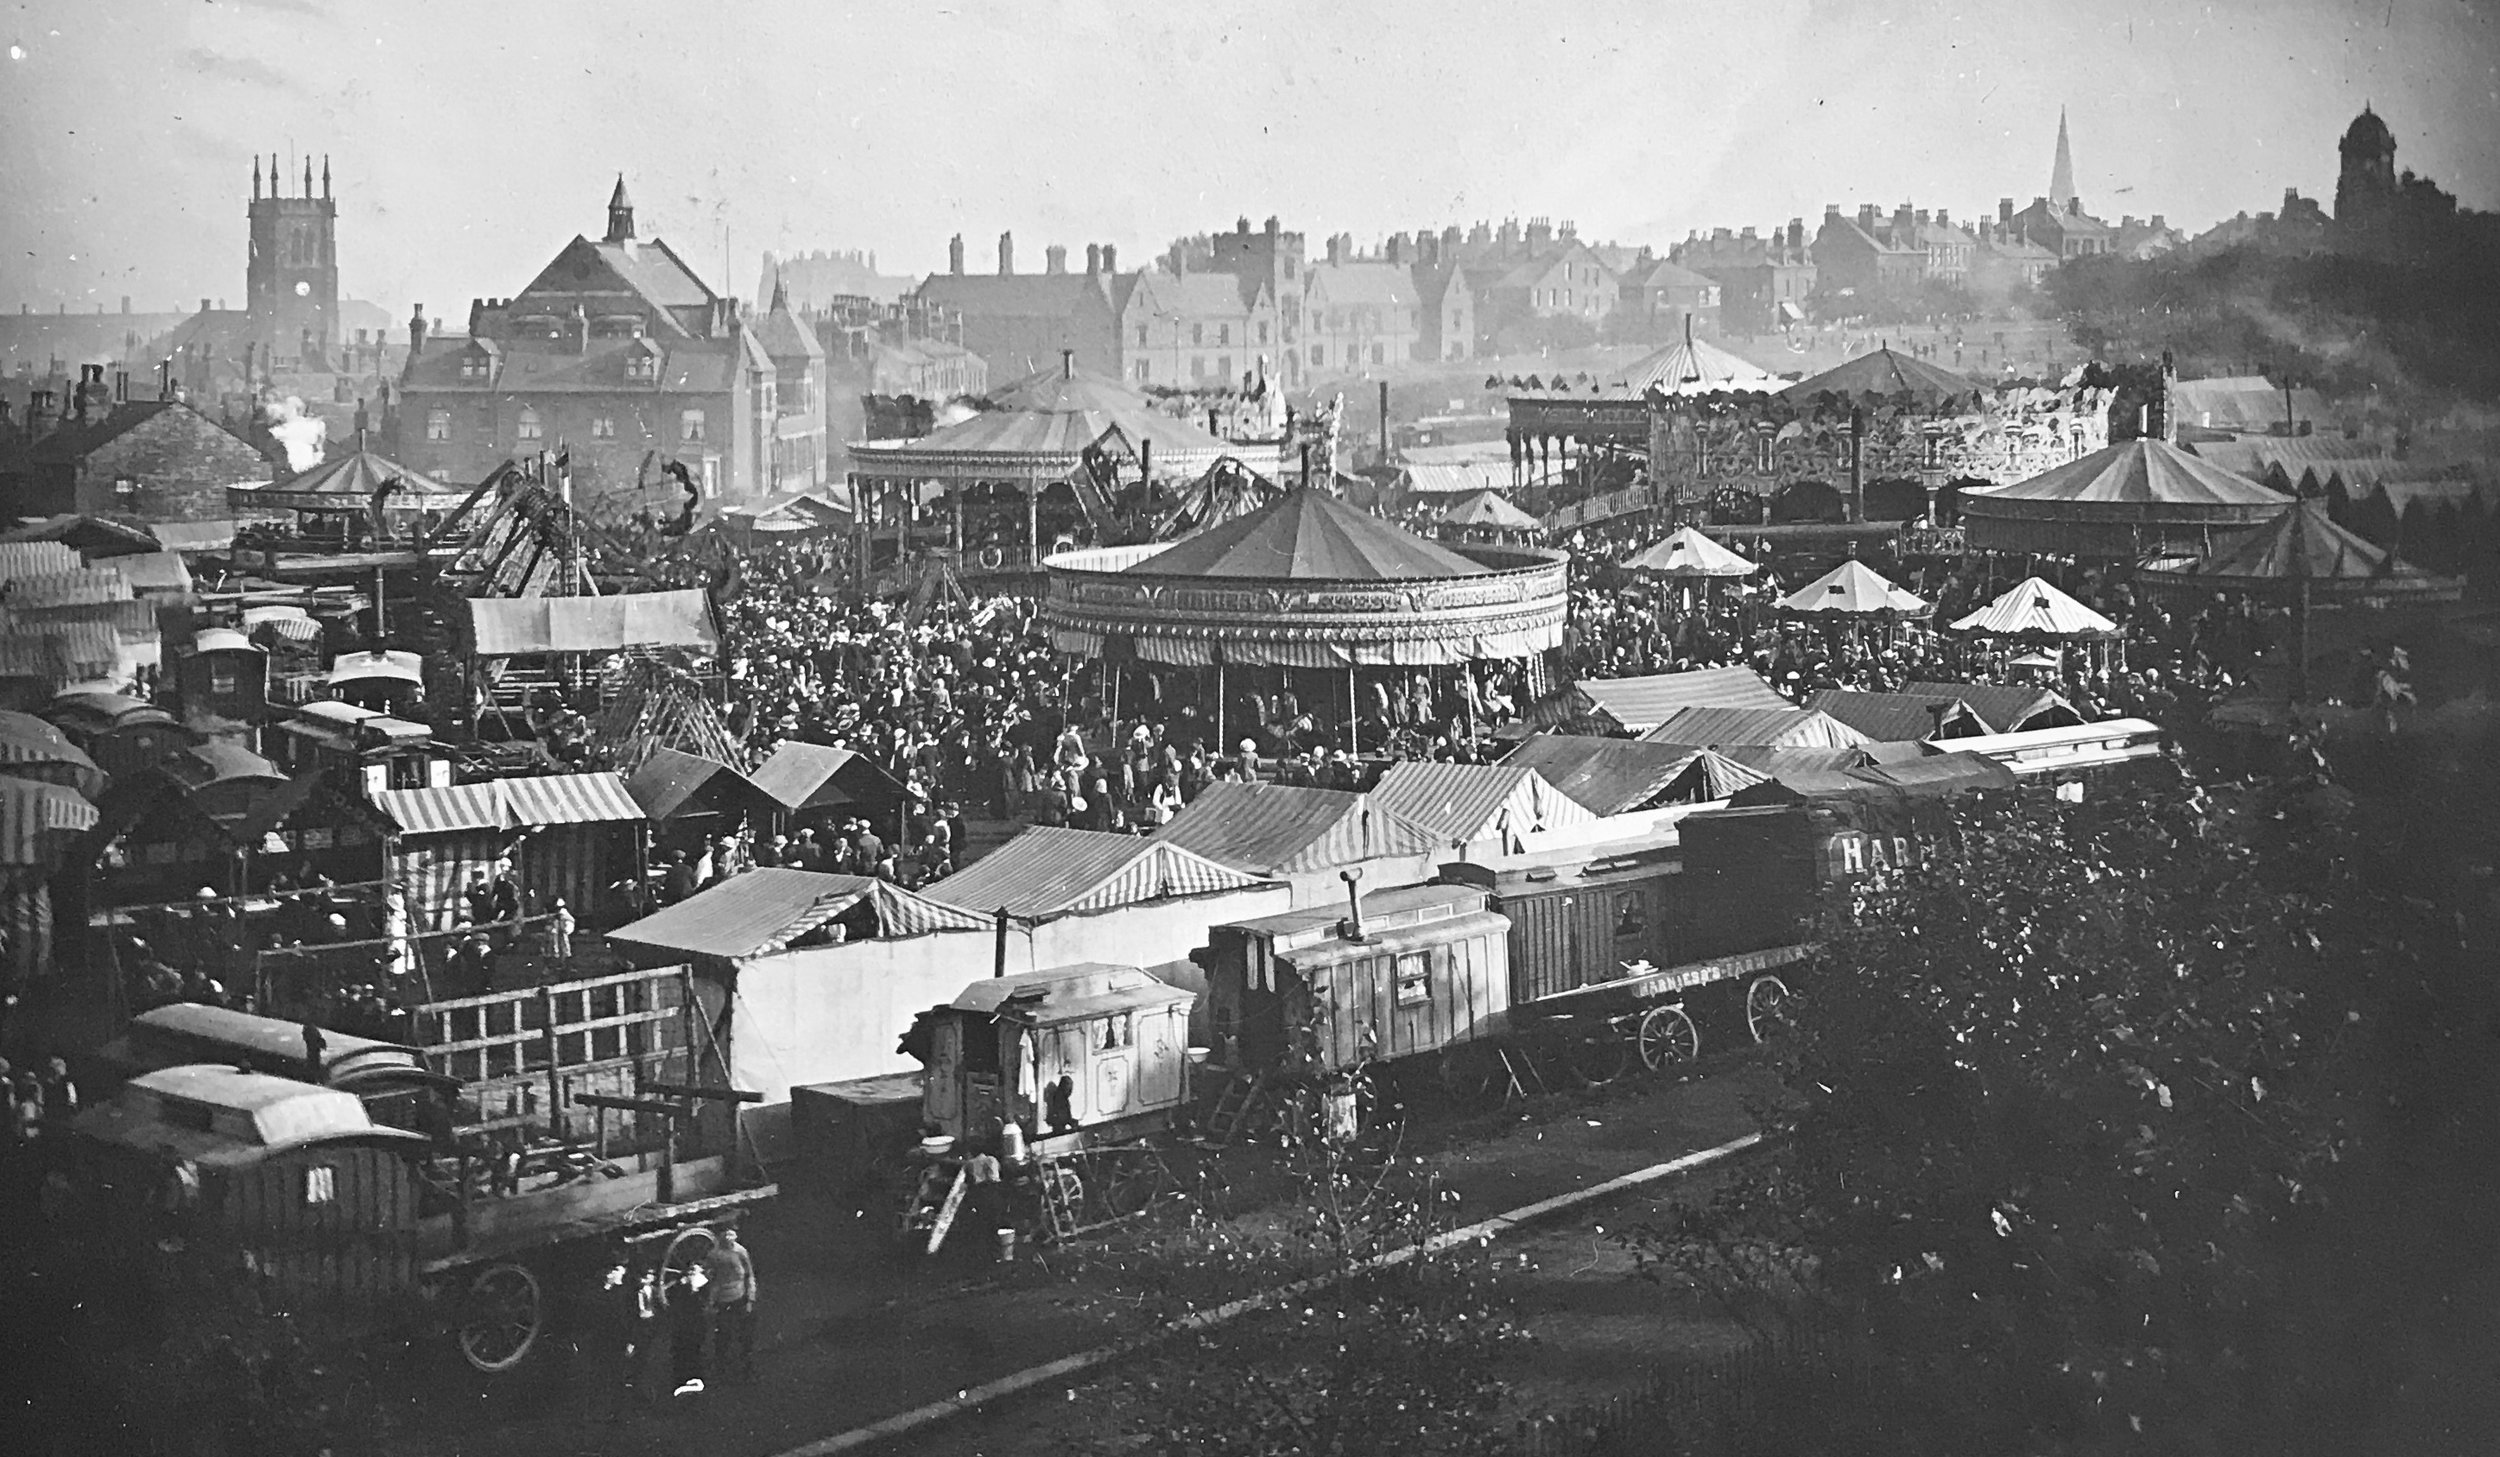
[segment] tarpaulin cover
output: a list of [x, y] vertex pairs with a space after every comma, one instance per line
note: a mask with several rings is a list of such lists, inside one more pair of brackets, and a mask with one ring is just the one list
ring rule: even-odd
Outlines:
[[880, 880], [767, 866], [733, 876], [681, 902], [607, 934], [612, 943], [672, 956], [694, 956], [734, 961], [775, 953], [866, 900], [874, 905], [880, 939], [894, 939], [943, 931], [988, 931], [992, 924], [988, 916], [932, 902]]
[[683, 647], [717, 649], [718, 642], [705, 593], [698, 588], [658, 592], [588, 597], [556, 597], [468, 600], [476, 652], [483, 657], [568, 652], [608, 652], [640, 647]]
[[1266, 507], [1210, 528], [1128, 567], [1129, 574], [1143, 575], [1363, 582], [1471, 577], [1489, 574], [1489, 568], [1366, 512], [1315, 491], [1296, 488]]

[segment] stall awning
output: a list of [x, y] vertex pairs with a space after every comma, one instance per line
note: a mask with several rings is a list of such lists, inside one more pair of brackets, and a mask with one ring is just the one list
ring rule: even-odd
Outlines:
[[700, 588], [606, 596], [468, 600], [475, 650], [481, 657], [572, 652], [610, 652], [643, 647], [718, 648], [706, 594]]
[[75, 789], [53, 784], [0, 775], [0, 865], [21, 866], [43, 864], [46, 834], [64, 835], [92, 830], [99, 820], [99, 810]]
[[722, 807], [724, 800], [736, 807], [769, 813], [783, 807], [742, 773], [718, 760], [661, 746], [626, 779], [627, 790], [652, 820], [665, 820], [682, 813], [697, 813]]
[[1115, 834], [1060, 827], [1033, 827], [959, 872], [932, 884], [929, 898], [978, 913], [1003, 908], [1022, 918], [1039, 919], [1075, 912], [1099, 911], [1171, 898], [1258, 887], [1270, 882], [1168, 843]]
[[471, 784], [377, 791], [371, 795], [374, 805], [406, 835], [515, 830], [521, 827], [643, 821], [647, 816], [627, 791], [622, 777], [610, 772], [490, 780]]
[[989, 917], [932, 902], [880, 880], [767, 866], [733, 876], [681, 902], [609, 933], [610, 943], [660, 954], [734, 961], [776, 953], [866, 900], [874, 903], [880, 940], [947, 931], [985, 931], [991, 929]]

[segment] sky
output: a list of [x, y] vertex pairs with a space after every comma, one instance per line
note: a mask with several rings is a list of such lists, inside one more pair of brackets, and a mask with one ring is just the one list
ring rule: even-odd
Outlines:
[[187, 309], [206, 296], [241, 305], [251, 157], [276, 152], [299, 185], [304, 156], [331, 160], [343, 291], [405, 317], [415, 303], [458, 326], [472, 297], [516, 294], [572, 235], [599, 235], [614, 178], [626, 174], [643, 236], [663, 236], [716, 287], [752, 292], [764, 249], [864, 248], [889, 275], [943, 269], [948, 236], [963, 233], [973, 269], [994, 267], [997, 234], [1011, 229], [1028, 272], [1049, 243], [1115, 242], [1132, 268], [1177, 236], [1275, 215], [1314, 241], [1344, 231], [1368, 248], [1390, 232], [1513, 216], [1575, 221], [1584, 238], [1666, 246], [1695, 229], [1818, 220], [1825, 203], [1936, 206], [1962, 216], [2045, 193], [2060, 107], [2069, 114], [2079, 191], [2100, 216], [2160, 214], [2190, 229], [2278, 205], [2287, 186], [2332, 203], [2336, 138], [2367, 100], [2395, 131], [2400, 161], [2481, 208], [2500, 208], [2500, 0], [2122, 0], [1955, 4], [1932, 0], [1553, 0], [1499, 5], [1477, 0], [921, 0], [892, 4], [492, 0], [0, 0], [0, 307]]

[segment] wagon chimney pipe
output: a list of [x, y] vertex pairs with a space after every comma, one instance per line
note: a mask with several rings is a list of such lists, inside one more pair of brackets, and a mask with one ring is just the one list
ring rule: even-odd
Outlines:
[[1340, 877], [1347, 885], [1349, 901], [1349, 916], [1343, 927], [1345, 939], [1355, 942], [1362, 942], [1365, 938], [1360, 899], [1359, 883], [1364, 871], [1358, 867], [1340, 870]]
[[1007, 974], [1007, 958], [1010, 912], [1008, 907], [1001, 906], [996, 913], [994, 956], [994, 979], [1003, 979]]

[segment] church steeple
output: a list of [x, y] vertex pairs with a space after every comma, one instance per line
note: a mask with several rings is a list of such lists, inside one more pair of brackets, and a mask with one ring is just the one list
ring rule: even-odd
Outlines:
[[262, 176], [258, 156], [255, 152], [253, 165], [252, 186], [252, 200], [256, 202], [260, 200], [262, 188]]
[[2061, 111], [2048, 198], [2052, 207], [2061, 214], [2067, 210], [2076, 193], [2065, 108], [2061, 107]]
[[608, 204], [608, 225], [605, 241], [612, 243], [631, 241], [635, 236], [633, 206], [620, 173]]

